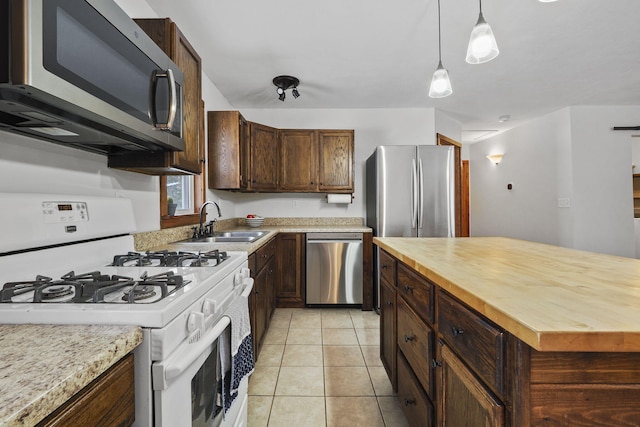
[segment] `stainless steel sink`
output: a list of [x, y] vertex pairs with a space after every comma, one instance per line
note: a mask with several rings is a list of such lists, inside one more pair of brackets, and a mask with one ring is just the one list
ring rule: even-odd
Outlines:
[[255, 241], [269, 233], [266, 231], [228, 231], [226, 232], [218, 232], [209, 237], [205, 237], [194, 239], [189, 239], [181, 241], [180, 243], [200, 243], [204, 244], [223, 243], [250, 243]]

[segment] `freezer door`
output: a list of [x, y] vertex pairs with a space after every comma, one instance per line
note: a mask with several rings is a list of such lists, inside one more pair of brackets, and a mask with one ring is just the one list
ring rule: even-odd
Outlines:
[[437, 146], [418, 146], [418, 169], [419, 185], [418, 208], [418, 237], [455, 237], [455, 188], [454, 147], [448, 146]]
[[387, 237], [417, 237], [417, 205], [418, 199], [417, 146], [379, 146], [376, 150], [376, 188], [375, 195], [376, 223], [374, 228], [376, 236]]

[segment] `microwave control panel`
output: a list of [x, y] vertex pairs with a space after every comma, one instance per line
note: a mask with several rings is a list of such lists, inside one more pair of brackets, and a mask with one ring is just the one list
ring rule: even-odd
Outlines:
[[51, 224], [56, 223], [69, 223], [84, 222], [89, 220], [88, 210], [86, 202], [42, 202], [42, 210], [45, 223]]

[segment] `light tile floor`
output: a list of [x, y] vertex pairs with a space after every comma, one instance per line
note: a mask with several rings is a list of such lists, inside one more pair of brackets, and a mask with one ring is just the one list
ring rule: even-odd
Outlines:
[[335, 427], [341, 426], [394, 427], [403, 427], [408, 425], [379, 358], [379, 317], [374, 311], [364, 312], [358, 309], [332, 309], [309, 308], [305, 309], [276, 309], [266, 336], [255, 371], [249, 383], [248, 427], [255, 427]]

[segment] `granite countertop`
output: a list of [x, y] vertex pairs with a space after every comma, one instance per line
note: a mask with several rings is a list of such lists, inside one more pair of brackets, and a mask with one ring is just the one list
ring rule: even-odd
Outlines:
[[609, 352], [640, 351], [640, 260], [588, 252], [507, 238], [487, 237], [449, 239], [444, 238], [375, 238], [373, 242], [533, 348], [540, 351], [605, 351]]
[[269, 233], [252, 243], [209, 243], [205, 244], [201, 243], [175, 242], [153, 248], [151, 250], [159, 250], [163, 249], [172, 250], [199, 251], [206, 251], [216, 249], [230, 251], [245, 251], [251, 254], [267, 243], [279, 233], [300, 233], [323, 232], [348, 232], [371, 233], [372, 229], [368, 227], [360, 225], [310, 225], [299, 224], [295, 225], [281, 225], [263, 226], [255, 228], [235, 226], [216, 231], [266, 231]]
[[142, 334], [140, 328], [131, 326], [65, 325], [15, 325], [1, 324], [0, 329], [0, 396], [0, 426], [29, 426], [34, 425], [51, 413], [142, 342]]

